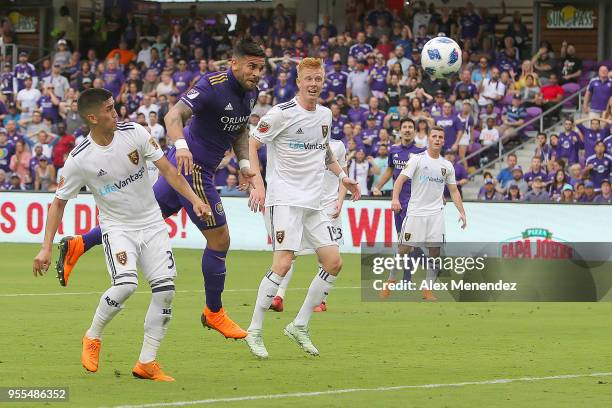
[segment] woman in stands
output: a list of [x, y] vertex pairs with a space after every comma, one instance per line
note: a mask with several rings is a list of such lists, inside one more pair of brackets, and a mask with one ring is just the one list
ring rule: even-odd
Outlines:
[[563, 188], [567, 183], [567, 177], [564, 171], [560, 169], [555, 174], [554, 180], [553, 180], [548, 189], [551, 200], [556, 201], [561, 197]]

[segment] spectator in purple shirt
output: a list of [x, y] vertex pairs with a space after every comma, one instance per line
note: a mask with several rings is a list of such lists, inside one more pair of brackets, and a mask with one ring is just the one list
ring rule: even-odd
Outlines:
[[[565, 158], [570, 165], [578, 162], [578, 150], [579, 136], [577, 132], [573, 130], [574, 124], [571, 119], [566, 119], [564, 122], [564, 130], [560, 132], [558, 137], [557, 154], [558, 154], [557, 158]], [[551, 141], [552, 143], [552, 136]]]
[[389, 68], [385, 65], [383, 56], [380, 53], [376, 55], [376, 63], [371, 69], [369, 73], [369, 83], [372, 95], [379, 99], [383, 99], [384, 98], [387, 85], [386, 79]]
[[334, 93], [334, 95], [346, 95], [346, 89], [348, 78], [348, 73], [342, 71], [342, 61], [336, 60], [333, 64], [333, 71], [326, 75], [326, 81], [328, 85], [328, 91]]
[[15, 146], [13, 142], [8, 139], [6, 132], [2, 129], [0, 132], [0, 170], [7, 172], [11, 172], [10, 168], [10, 164], [11, 158], [15, 153]]
[[598, 77], [591, 80], [584, 98], [583, 101], [583, 113], [590, 113], [595, 117], [600, 117], [602, 113], [606, 110], [609, 98], [612, 97], [612, 80], [609, 79], [608, 74], [608, 69], [605, 65], [601, 65], [598, 71]]
[[531, 189], [534, 179], [539, 176], [542, 180], [546, 180], [547, 178], [546, 172], [542, 169], [540, 157], [534, 156], [531, 161], [531, 166], [529, 171], [525, 174], [523, 178], [527, 183]]
[[117, 66], [117, 61], [114, 59], [109, 59], [107, 62], [107, 66], [102, 76], [102, 80], [104, 81], [104, 87], [108, 90], [112, 92], [115, 98], [119, 95], [122, 84], [123, 85], [125, 78], [123, 73]]
[[540, 202], [549, 202], [550, 200], [549, 194], [544, 190], [544, 183], [542, 177], [537, 176], [533, 181], [531, 190], [526, 193], [525, 197], [525, 201]]
[[456, 151], [458, 150], [458, 144], [463, 135], [463, 127], [461, 122], [458, 118], [452, 111], [452, 105], [448, 102], [443, 103], [442, 115], [436, 119], [436, 124], [444, 128], [445, 137], [444, 148]]
[[[371, 115], [375, 117], [376, 127], [380, 128], [383, 127], [384, 120], [385, 116], [385, 112], [379, 109], [379, 100], [373, 96], [369, 98], [368, 106], [369, 104], [369, 109], [367, 113], [368, 117]], [[366, 125], [365, 121], [361, 124]]]
[[[576, 121], [576, 127], [581, 141], [584, 145], [586, 159], [596, 153], [594, 149], [596, 143], [605, 139], [610, 133], [610, 125], [612, 125], [612, 120], [608, 120], [601, 118], [592, 118], [594, 119], [586, 118]], [[583, 125], [583, 122], [590, 120], [590, 129]], [[606, 123], [606, 126], [601, 126], [602, 121]]]
[[592, 201], [596, 203], [612, 204], [612, 194], [610, 182], [610, 181], [606, 179], [602, 181], [600, 194]]
[[32, 64], [28, 62], [28, 53], [24, 51], [19, 53], [18, 64], [14, 66], [13, 78], [13, 92], [16, 94], [21, 90], [25, 88], [25, 78], [32, 78], [32, 87], [37, 89], [38, 81], [38, 76], [35, 68]]
[[548, 190], [550, 198], [555, 201], [561, 197], [563, 188], [567, 185], [572, 185], [568, 183], [568, 177], [562, 169], [558, 169], [554, 174], [554, 179], [549, 183]]
[[483, 190], [479, 193], [478, 198], [478, 200], [483, 201], [488, 201], [499, 200], [501, 199], [499, 195], [495, 190], [493, 180], [488, 178], [489, 179], [485, 179], [484, 186]]
[[459, 24], [459, 35], [462, 40], [468, 40], [466, 39], [474, 40], [478, 38], [480, 30], [481, 23], [481, 19], [479, 15], [475, 13], [473, 4], [470, 0], [466, 4], [466, 8], [464, 14], [460, 17]]
[[11, 63], [6, 61], [3, 65], [3, 71], [0, 75], [0, 92], [7, 98], [7, 102], [13, 101], [13, 93], [14, 89], [13, 85], [13, 73], [11, 70]]
[[330, 15], [326, 14], [324, 15], [323, 16], [323, 23], [319, 25], [316, 29], [315, 33], [318, 35], [320, 34], [322, 28], [325, 27], [327, 28], [330, 37], [334, 37], [338, 35], [338, 32], [336, 27], [331, 23], [331, 19]]
[[332, 118], [331, 129], [331, 138], [338, 140], [342, 140], [344, 125], [348, 123], [348, 120], [347, 116], [341, 114], [340, 108], [336, 102], [331, 105]]
[[365, 122], [368, 110], [360, 105], [360, 100], [358, 96], [353, 96], [351, 99], [351, 107], [348, 111], [347, 115], [351, 123], [355, 124], [357, 123], [361, 123]]
[[584, 193], [582, 202], [593, 202], [597, 194], [595, 190], [595, 184], [590, 180], [586, 180], [584, 183]]
[[56, 96], [54, 92], [54, 85], [51, 83], [46, 83], [44, 87], [43, 93], [41, 97], [38, 101], [38, 105], [41, 110], [42, 117], [51, 119], [54, 124], [60, 122], [59, 107], [61, 99]]
[[599, 190], [603, 181], [608, 179], [612, 173], [612, 156], [605, 154], [605, 146], [602, 141], [598, 141], [595, 145], [595, 154], [586, 159], [585, 173], [588, 173], [590, 178], [594, 184], [597, 191]]
[[281, 72], [278, 77], [278, 81], [274, 89], [274, 104], [284, 103], [290, 100], [296, 95], [296, 90], [288, 81], [286, 72]]
[[178, 65], [178, 70], [172, 76], [176, 87], [178, 91], [179, 95], [185, 92], [189, 88], [193, 78], [193, 74], [187, 69], [187, 63], [185, 59], [180, 59]]
[[353, 57], [358, 60], [365, 59], [367, 55], [373, 52], [373, 48], [370, 44], [366, 43], [366, 37], [364, 32], [359, 32], [357, 35], [357, 43], [352, 46], [349, 51], [349, 55]]
[[[455, 171], [455, 176], [457, 187], [462, 196], [462, 186], [468, 183], [468, 174], [466, 168], [460, 162], [456, 160], [457, 156], [455, 152], [449, 149], [447, 149], [445, 153], [445, 159], [452, 163]], [[447, 187], [445, 187], [444, 194], [445, 197], [450, 197], [450, 193]]]

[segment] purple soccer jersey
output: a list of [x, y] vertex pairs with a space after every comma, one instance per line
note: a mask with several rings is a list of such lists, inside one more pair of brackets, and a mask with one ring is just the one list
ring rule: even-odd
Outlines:
[[386, 77], [388, 72], [388, 67], [386, 66], [379, 67], [375, 65], [372, 69], [373, 73], [372, 81], [370, 85], [371, 90], [377, 91], [384, 92], [386, 91], [387, 87]]
[[340, 115], [339, 118], [335, 119], [332, 115], [331, 132], [331, 137], [332, 139], [341, 140], [344, 136], [343, 129], [345, 124], [348, 123], [348, 118], [344, 115]]
[[612, 170], [612, 156], [605, 154], [600, 158], [595, 155], [588, 157], [586, 161], [586, 166], [592, 165], [593, 167], [589, 173], [591, 179], [595, 185], [595, 189], [600, 189], [601, 185], [603, 181], [610, 178]]
[[351, 123], [356, 124], [365, 122], [368, 110], [362, 107], [358, 107], [357, 109], [352, 108], [347, 112], [347, 116]]
[[332, 92], [336, 95], [343, 94], [341, 95], [346, 95], [346, 89], [348, 78], [348, 74], [342, 71], [338, 72], [334, 72], [329, 73], [326, 77], [326, 81], [328, 86], [328, 90]]
[[581, 132], [584, 136], [584, 141], [585, 157], [589, 157], [595, 154], [594, 146], [597, 142], [604, 139], [610, 132], [610, 128], [607, 126], [597, 131], [593, 131], [592, 129], [588, 128], [582, 124], [577, 125], [577, 127]]
[[371, 111], [366, 111], [364, 115], [364, 118], [362, 122], [363, 129], [367, 128], [367, 117], [370, 115], [374, 115], [376, 119], [375, 120], [375, 124], [376, 128], [382, 128], [384, 123], [385, 113], [385, 112], [378, 110], [375, 114]]
[[[412, 143], [406, 145], [400, 144], [390, 146], [388, 161], [388, 166], [393, 169], [393, 180], [395, 181], [408, 162], [408, 161], [412, 155], [420, 153], [426, 150], [425, 148], [418, 148]], [[401, 227], [406, 214], [411, 192], [411, 180], [409, 179], [404, 184], [401, 192], [400, 193], [400, 202], [402, 205], [402, 210], [394, 215], [396, 231], [401, 231]]]
[[606, 147], [606, 153], [610, 155], [612, 155], [612, 135], [608, 136], [603, 140], [603, 141]]
[[577, 146], [579, 138], [577, 132], [573, 131], [567, 133], [564, 131], [559, 133], [558, 137], [557, 154], [557, 159], [562, 158], [566, 158], [569, 164], [578, 163], [578, 146]]
[[372, 150], [373, 145], [378, 141], [378, 135], [380, 128], [376, 127], [371, 129], [369, 128], [364, 129], [361, 134], [363, 139], [363, 143], [366, 155], [370, 155], [373, 153]]
[[14, 77], [12, 72], [4, 72], [0, 74], [0, 91], [6, 96], [12, 96], [13, 90], [13, 79]]
[[[162, 175], [154, 185], [155, 195], [164, 216], [170, 215], [184, 207], [193, 223], [201, 230], [219, 227], [227, 223], [219, 194], [214, 183], [215, 172], [225, 153], [244, 130], [257, 97], [258, 90], [245, 91], [230, 71], [209, 73], [202, 77], [180, 100], [192, 109], [193, 114], [191, 124], [182, 131], [195, 161], [193, 174], [186, 177], [196, 193], [212, 208], [213, 220], [203, 221], [194, 214], [191, 204], [175, 191]], [[168, 159], [176, 165], [175, 148], [168, 151]]]
[[461, 39], [471, 39], [476, 38], [479, 32], [480, 27], [481, 23], [481, 19], [479, 15], [475, 13], [470, 13], [472, 14], [467, 14], [461, 17], [459, 23], [461, 27]]
[[[16, 93], [25, 88], [25, 84], [24, 83], [25, 79], [30, 77], [34, 79], [37, 78], [37, 73], [34, 66], [30, 63], [23, 64], [19, 63], [14, 68], [14, 80], [16, 84]], [[37, 86], [36, 85], [36, 80], [34, 80], [33, 87]]]
[[[55, 105], [53, 104], [50, 96], [44, 95], [38, 100], [38, 105], [41, 109], [43, 118], [47, 117], [51, 118], [53, 123], [56, 123], [60, 121], [59, 109], [59, 105]], [[61, 101], [61, 98], [57, 98]]]
[[524, 181], [528, 183], [533, 181], [536, 177], [541, 177], [543, 181], [547, 182], [548, 178], [548, 174], [541, 169], [538, 172], [530, 171], [524, 174]]
[[349, 54], [349, 55], [357, 59], [357, 60], [364, 59], [368, 56], [367, 55], [373, 52], [373, 49], [371, 45], [367, 43], [361, 44], [358, 43], [350, 47]]
[[274, 95], [276, 98], [276, 104], [287, 102], [292, 99], [296, 93], [296, 89], [288, 82], [283, 86], [278, 82], [274, 88]]
[[454, 92], [456, 96], [459, 96], [459, 89], [462, 88], [467, 88], [467, 92], [469, 96], [473, 97], [477, 94], [477, 89], [476, 85], [470, 82], [469, 84], [465, 84], [464, 82], [460, 82], [456, 84], [456, 85], [453, 92]]
[[588, 90], [591, 94], [591, 109], [598, 112], [601, 112], [605, 110], [607, 106], [609, 98], [612, 97], [612, 80], [607, 79], [606, 81], [601, 81], [598, 77], [589, 83]]
[[172, 77], [177, 88], [180, 94], [184, 93], [188, 89], [193, 78], [193, 74], [190, 71], [186, 70], [184, 71], [178, 71], [174, 73]]
[[112, 92], [115, 99], [119, 94], [122, 85], [124, 81], [124, 75], [122, 71], [118, 69], [112, 70], [108, 69], [103, 72], [102, 77], [105, 85], [104, 85], [106, 89]]
[[457, 132], [464, 130], [464, 126], [455, 114], [450, 116], [441, 116], [436, 120], [436, 124], [444, 128], [445, 138], [444, 145], [445, 149], [449, 148], [455, 143], [457, 136]]
[[13, 142], [7, 141], [8, 142], [0, 146], [0, 169], [4, 170], [5, 172], [9, 173], [11, 172], [10, 167], [10, 158], [14, 155], [15, 151], [15, 146]]
[[139, 92], [134, 95], [133, 96], [130, 92], [127, 96], [127, 101], [126, 106], [129, 114], [131, 114], [137, 111], [143, 98], [143, 94]]

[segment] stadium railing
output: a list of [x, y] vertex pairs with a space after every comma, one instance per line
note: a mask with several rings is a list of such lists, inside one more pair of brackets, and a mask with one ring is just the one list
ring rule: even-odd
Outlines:
[[[496, 148], [498, 149], [498, 154], [496, 158], [479, 167], [475, 172], [469, 174], [468, 178], [472, 180], [487, 169], [491, 168], [503, 160], [503, 156], [514, 152], [521, 149], [525, 143], [531, 140], [531, 137], [525, 140], [510, 150], [504, 151], [504, 140], [501, 136], [497, 143], [489, 146], [483, 147], [465, 157], [466, 163], [471, 159], [480, 157], [484, 153]], [[516, 129], [518, 135], [537, 123], [539, 124], [539, 131], [544, 132], [544, 120], [546, 116], [560, 110], [576, 99], [578, 99], [577, 108], [582, 107], [582, 96], [588, 87], [588, 84], [576, 91], [539, 115], [532, 118]]]

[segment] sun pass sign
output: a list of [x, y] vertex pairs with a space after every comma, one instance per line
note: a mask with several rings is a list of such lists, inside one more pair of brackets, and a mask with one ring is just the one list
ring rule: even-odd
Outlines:
[[594, 12], [591, 10], [580, 10], [572, 6], [566, 6], [561, 9], [547, 11], [547, 28], [552, 29], [590, 29], [594, 28]]

